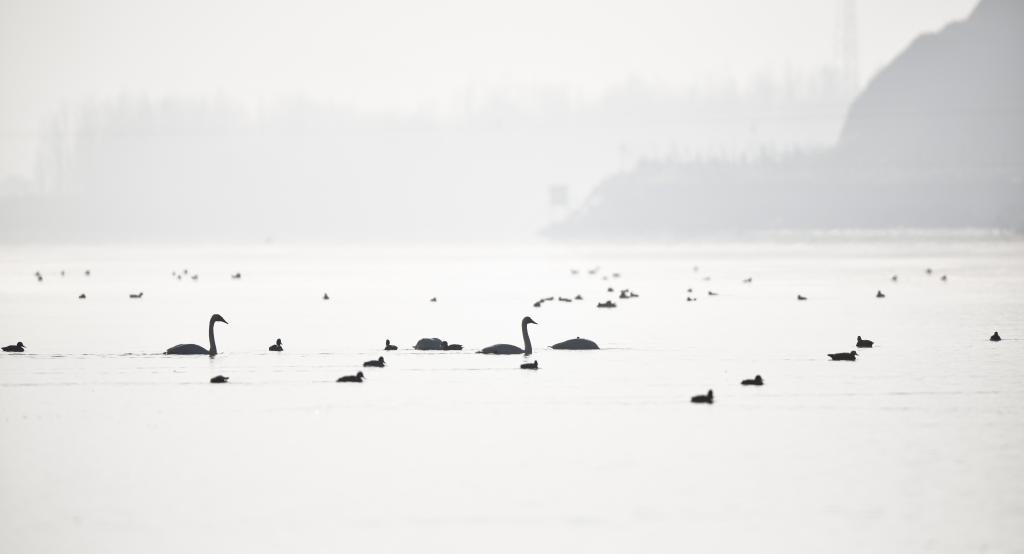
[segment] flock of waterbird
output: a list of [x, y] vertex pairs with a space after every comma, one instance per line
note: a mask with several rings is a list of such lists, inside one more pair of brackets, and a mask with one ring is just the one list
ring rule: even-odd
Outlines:
[[[229, 323], [219, 314], [212, 314], [208, 324], [209, 348], [193, 343], [178, 344], [167, 349], [164, 355], [206, 355], [212, 357], [218, 354], [214, 331], [215, 323]], [[530, 316], [521, 319], [522, 348], [517, 345], [501, 343], [483, 348], [476, 353], [498, 355], [532, 355], [533, 349], [527, 326], [536, 323]], [[411, 348], [424, 351], [461, 351], [464, 346], [434, 337], [421, 339]], [[599, 346], [593, 340], [577, 337], [549, 346], [557, 350], [598, 350]], [[831, 353], [826, 356], [833, 361], [856, 361], [859, 354], [855, 349], [848, 352]], [[714, 404], [714, 390], [708, 390], [706, 394], [691, 396], [691, 403]], [[340, 376], [335, 382], [350, 383], [361, 383], [366, 379], [362, 370], [353, 375]], [[11, 353], [24, 353], [27, 348], [22, 341], [3, 347], [1, 351]], [[385, 368], [385, 358], [381, 356], [376, 359], [365, 361], [362, 365], [366, 368]], [[754, 378], [741, 380], [741, 386], [763, 386], [765, 382], [759, 373]], [[185, 269], [180, 272], [174, 271], [171, 276], [179, 280], [186, 276], [196, 282], [200, 276]], [[874, 347], [874, 342], [857, 335], [856, 348], [869, 349]], [[639, 298], [637, 293], [625, 288], [618, 291], [620, 300]], [[267, 350], [274, 352], [284, 352], [283, 340], [278, 338]], [[520, 370], [539, 370], [539, 361], [520, 363]], [[212, 384], [227, 383], [230, 379], [222, 374], [209, 379]], [[583, 301], [583, 296], [578, 294], [574, 297], [556, 297], [559, 302]], [[611, 299], [597, 304], [597, 308], [613, 308], [618, 307]], [[555, 300], [554, 296], [540, 298], [533, 306], [538, 309], [546, 302]], [[384, 351], [395, 351], [399, 348], [386, 338]], [[688, 288], [686, 302], [697, 301], [692, 288]], [[988, 338], [994, 343], [1003, 340], [997, 331]], [[131, 299], [140, 299], [144, 296], [142, 291], [128, 294]], [[43, 274], [37, 270], [34, 275], [39, 282], [43, 281]], [[877, 290], [875, 297], [880, 299], [887, 297], [881, 290]], [[587, 271], [590, 275], [596, 275], [601, 268], [594, 268]], [[753, 277], [746, 277], [742, 282], [747, 285], [753, 282]], [[798, 294], [797, 301], [809, 300], [805, 295]], [[233, 273], [231, 279], [241, 279], [241, 273]], [[615, 287], [607, 287], [608, 294], [616, 292]], [[945, 283], [949, 278], [943, 274], [939, 279]], [[892, 275], [891, 282], [898, 282], [898, 275]], [[620, 273], [612, 273], [610, 277], [617, 280]], [[718, 296], [715, 292], [708, 290], [707, 296]], [[926, 275], [933, 275], [933, 269], [927, 268]], [[91, 276], [91, 270], [84, 270], [84, 276]], [[86, 300], [86, 295], [82, 292], [77, 298]], [[578, 269], [571, 269], [573, 275], [579, 275]], [[325, 292], [322, 298], [330, 301], [329, 295]], [[428, 301], [437, 303], [437, 297], [433, 297]], [[62, 269], [59, 276], [64, 277], [66, 272]], [[694, 266], [694, 272], [699, 271], [699, 267]], [[609, 274], [602, 277], [608, 281]], [[703, 277], [707, 282], [711, 277]]]

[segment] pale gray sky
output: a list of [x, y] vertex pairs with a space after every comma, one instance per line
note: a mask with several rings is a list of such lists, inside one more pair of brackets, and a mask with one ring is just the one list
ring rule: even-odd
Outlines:
[[[669, 89], [681, 89], [718, 81], [742, 81], [762, 73], [810, 73], [833, 62], [838, 0], [723, 0], [719, 1], [639, 0], [518, 0], [512, 3], [471, 0], [384, 0], [339, 2], [324, 0], [177, 0], [0, 0], [0, 175], [31, 172], [34, 144], [41, 125], [63, 105], [126, 94], [156, 97], [217, 95], [251, 104], [296, 95], [374, 111], [441, 110], [463, 105], [467, 96], [499, 93], [525, 96], [538, 89], [561, 90], [581, 100], [597, 97], [609, 88], [634, 79]], [[859, 0], [860, 73], [862, 83], [917, 35], [966, 16], [978, 0]]]

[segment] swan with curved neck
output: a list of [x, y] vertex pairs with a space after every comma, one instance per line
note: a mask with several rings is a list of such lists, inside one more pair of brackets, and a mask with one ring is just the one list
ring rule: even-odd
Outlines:
[[208, 332], [210, 348], [208, 349], [196, 344], [179, 344], [168, 349], [164, 354], [173, 355], [192, 355], [205, 354], [211, 356], [218, 354], [214, 334], [214, 324], [217, 322], [229, 323], [219, 314], [215, 314], [210, 317]]
[[532, 344], [528, 333], [527, 324], [536, 324], [536, 322], [527, 316], [522, 319], [521, 326], [524, 345], [525, 349], [509, 344], [496, 344], [485, 348], [479, 351], [479, 353], [490, 354], [523, 354], [528, 355], [532, 354]]

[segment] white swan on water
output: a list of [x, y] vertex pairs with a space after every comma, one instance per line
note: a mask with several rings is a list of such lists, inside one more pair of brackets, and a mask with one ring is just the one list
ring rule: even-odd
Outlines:
[[528, 355], [532, 354], [532, 344], [527, 329], [527, 324], [536, 324], [536, 322], [527, 316], [522, 319], [521, 326], [525, 349], [522, 349], [517, 346], [509, 344], [496, 344], [482, 349], [477, 353], [490, 354], [523, 354]]
[[206, 354], [214, 357], [217, 353], [217, 349], [214, 336], [214, 324], [217, 322], [229, 323], [219, 314], [213, 314], [210, 319], [208, 333], [210, 346], [209, 350], [197, 344], [179, 344], [168, 349], [164, 354], [173, 355], [191, 355]]

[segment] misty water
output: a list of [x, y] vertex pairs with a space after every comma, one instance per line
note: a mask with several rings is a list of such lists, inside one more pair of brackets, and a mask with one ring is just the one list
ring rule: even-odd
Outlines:
[[[1024, 242], [1014, 237], [923, 237], [688, 243], [672, 246], [614, 246], [362, 247], [270, 244], [250, 246], [7, 246], [0, 250], [0, 343], [26, 342], [28, 353], [0, 355], [0, 550], [7, 552], [278, 552], [282, 551], [615, 552], [745, 551], [750, 552], [1020, 552], [1024, 547], [1024, 364]], [[527, 314], [539, 323], [530, 328], [540, 371], [519, 370], [524, 356], [484, 356], [474, 350], [498, 342], [521, 344], [519, 320]], [[216, 328], [219, 356], [170, 357], [159, 354], [178, 342], [206, 344], [207, 320], [217, 312], [230, 323]], [[467, 346], [463, 352], [417, 352], [410, 348], [420, 337], [438, 337]], [[857, 334], [877, 341], [857, 362], [829, 362], [825, 353], [853, 350]], [[577, 336], [593, 339], [603, 350], [588, 352], [551, 351], [546, 345]], [[362, 385], [333, 382], [383, 354], [388, 367], [368, 370]], [[585, 300], [532, 305], [539, 298], [578, 295]], [[689, 397], [715, 391], [714, 406], [690, 404]], [[631, 289], [640, 297], [621, 301], [606, 288]], [[765, 387], [738, 385], [761, 373]], [[612, 297], [619, 307], [605, 311], [594, 306]], [[217, 373], [231, 377], [228, 385], [208, 384]], [[198, 280], [171, 276], [187, 268]], [[266, 351], [280, 337], [286, 351]], [[401, 350], [382, 352], [387, 337]], [[988, 342], [997, 329], [1005, 341]]]

